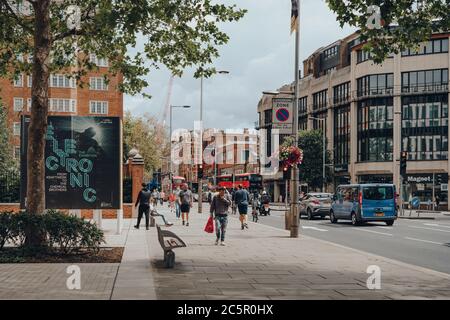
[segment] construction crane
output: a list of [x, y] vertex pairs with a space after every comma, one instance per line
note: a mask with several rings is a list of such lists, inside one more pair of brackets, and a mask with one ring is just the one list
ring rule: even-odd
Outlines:
[[167, 118], [170, 110], [170, 106], [172, 91], [174, 79], [174, 75], [171, 75], [169, 82], [168, 90], [165, 104], [163, 112], [162, 120], [164, 128], [166, 126]]

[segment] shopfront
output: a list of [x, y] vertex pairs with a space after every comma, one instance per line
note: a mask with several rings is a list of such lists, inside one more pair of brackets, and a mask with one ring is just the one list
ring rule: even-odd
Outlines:
[[371, 175], [359, 175], [358, 178], [358, 182], [361, 184], [380, 183], [392, 184], [393, 182], [393, 175], [388, 175], [390, 174], [385, 175], [381, 175], [373, 174]]
[[439, 202], [439, 209], [446, 209], [448, 201], [448, 173], [426, 173], [424, 174], [411, 174], [407, 175], [404, 184], [404, 194], [403, 199], [406, 201], [410, 201], [414, 197], [418, 197], [421, 202], [421, 207], [425, 209], [430, 209], [438, 196]]

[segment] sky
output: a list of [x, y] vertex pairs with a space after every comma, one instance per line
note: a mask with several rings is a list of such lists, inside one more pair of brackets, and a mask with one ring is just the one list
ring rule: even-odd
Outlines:
[[[234, 4], [249, 11], [241, 21], [221, 25], [221, 29], [229, 35], [231, 41], [219, 48], [220, 56], [213, 64], [217, 70], [225, 70], [231, 72], [227, 75], [217, 74], [204, 81], [204, 128], [230, 129], [253, 128], [258, 119], [257, 106], [263, 91], [274, 90], [294, 80], [294, 58], [295, 36], [290, 34], [291, 0], [219, 0], [226, 5]], [[318, 49], [352, 33], [354, 29], [348, 26], [341, 28], [324, 0], [302, 0], [300, 16], [300, 58], [301, 62]], [[187, 69], [182, 78], [175, 78], [170, 101], [172, 105], [190, 105], [190, 109], [173, 109], [173, 128], [193, 129], [195, 120], [200, 118], [200, 80], [193, 77], [194, 69]], [[124, 105], [126, 110], [130, 110], [135, 117], [148, 113], [162, 121], [168, 92], [170, 73], [165, 68], [152, 70], [147, 78], [150, 85], [144, 91], [152, 96], [151, 100], [138, 96], [125, 96]]]

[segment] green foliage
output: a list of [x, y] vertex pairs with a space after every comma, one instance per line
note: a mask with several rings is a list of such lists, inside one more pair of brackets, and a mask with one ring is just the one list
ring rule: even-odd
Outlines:
[[[301, 131], [299, 134], [299, 148], [303, 150], [303, 163], [299, 166], [300, 176], [300, 181], [308, 184], [312, 188], [317, 189], [322, 187], [323, 181], [323, 135], [322, 130], [312, 130], [308, 131]], [[331, 174], [328, 166], [326, 169], [326, 182], [331, 182]], [[330, 163], [330, 152], [327, 151], [325, 160], [326, 164]]]
[[0, 99], [0, 175], [9, 172], [13, 169], [17, 168], [17, 164], [13, 157], [13, 151], [11, 142], [10, 131], [11, 131], [8, 126], [7, 115], [7, 111], [5, 107], [4, 108]]
[[155, 171], [161, 167], [162, 163], [162, 157], [170, 155], [170, 148], [168, 132], [164, 126], [159, 123], [156, 119], [147, 115], [137, 117], [133, 116], [129, 111], [125, 113], [123, 123], [123, 147], [125, 161], [129, 151], [135, 147], [144, 160], [145, 175], [150, 176]]
[[7, 212], [3, 213], [0, 213], [0, 250], [3, 248], [6, 242], [11, 240], [12, 230], [11, 231], [12, 222], [11, 224], [13, 213], [11, 212]]
[[[49, 8], [51, 32], [51, 59], [49, 63], [49, 71], [62, 70], [79, 80], [87, 72], [99, 68], [88, 58], [90, 53], [109, 60], [110, 76], [122, 73], [125, 80], [119, 85], [119, 89], [130, 94], [140, 93], [148, 84], [144, 77], [149, 73], [151, 68], [158, 68], [163, 64], [175, 75], [181, 75], [186, 67], [197, 66], [196, 76], [208, 76], [216, 71], [208, 66], [219, 55], [217, 47], [227, 43], [230, 38], [218, 28], [221, 23], [240, 20], [246, 12], [233, 6], [228, 6], [209, 0], [125, 0], [121, 1], [99, 0], [66, 0], [64, 1], [52, 1]], [[34, 66], [22, 57], [32, 56], [36, 48], [33, 39], [35, 28], [35, 7], [42, 6], [43, 0], [31, 1], [14, 0], [0, 2], [0, 75], [12, 78], [23, 72], [30, 75]], [[68, 8], [75, 5], [81, 9], [81, 21], [78, 29], [69, 29], [67, 24]], [[30, 10], [30, 15], [17, 14], [11, 9], [22, 2], [33, 5]]]
[[[430, 0], [424, 1], [404, 0], [390, 1], [380, 0], [327, 0], [330, 9], [337, 14], [337, 19], [342, 26], [346, 23], [360, 29], [362, 42], [367, 42], [364, 49], [370, 52], [373, 60], [377, 63], [382, 63], [390, 53], [398, 53], [408, 48], [417, 48], [419, 43], [430, 39], [431, 33], [444, 31], [450, 29], [450, 4], [448, 0]], [[379, 6], [381, 10], [381, 28], [372, 28], [368, 27], [368, 21], [372, 21], [369, 7], [373, 5]]]
[[23, 247], [25, 242], [27, 228], [33, 228], [46, 236], [46, 246], [40, 249], [52, 252], [53, 251], [64, 254], [73, 254], [78, 253], [82, 250], [87, 250], [97, 252], [100, 248], [101, 244], [105, 242], [103, 232], [97, 228], [95, 224], [73, 216], [69, 216], [57, 211], [50, 211], [43, 215], [30, 214], [25, 212], [15, 213], [6, 212], [0, 214], [0, 250], [2, 249], [6, 241], [10, 241], [19, 247]]

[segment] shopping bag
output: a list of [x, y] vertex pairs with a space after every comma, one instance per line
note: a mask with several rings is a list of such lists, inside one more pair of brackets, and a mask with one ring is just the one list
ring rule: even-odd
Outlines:
[[210, 216], [204, 229], [205, 232], [209, 233], [213, 233], [214, 231], [214, 224], [213, 217]]

